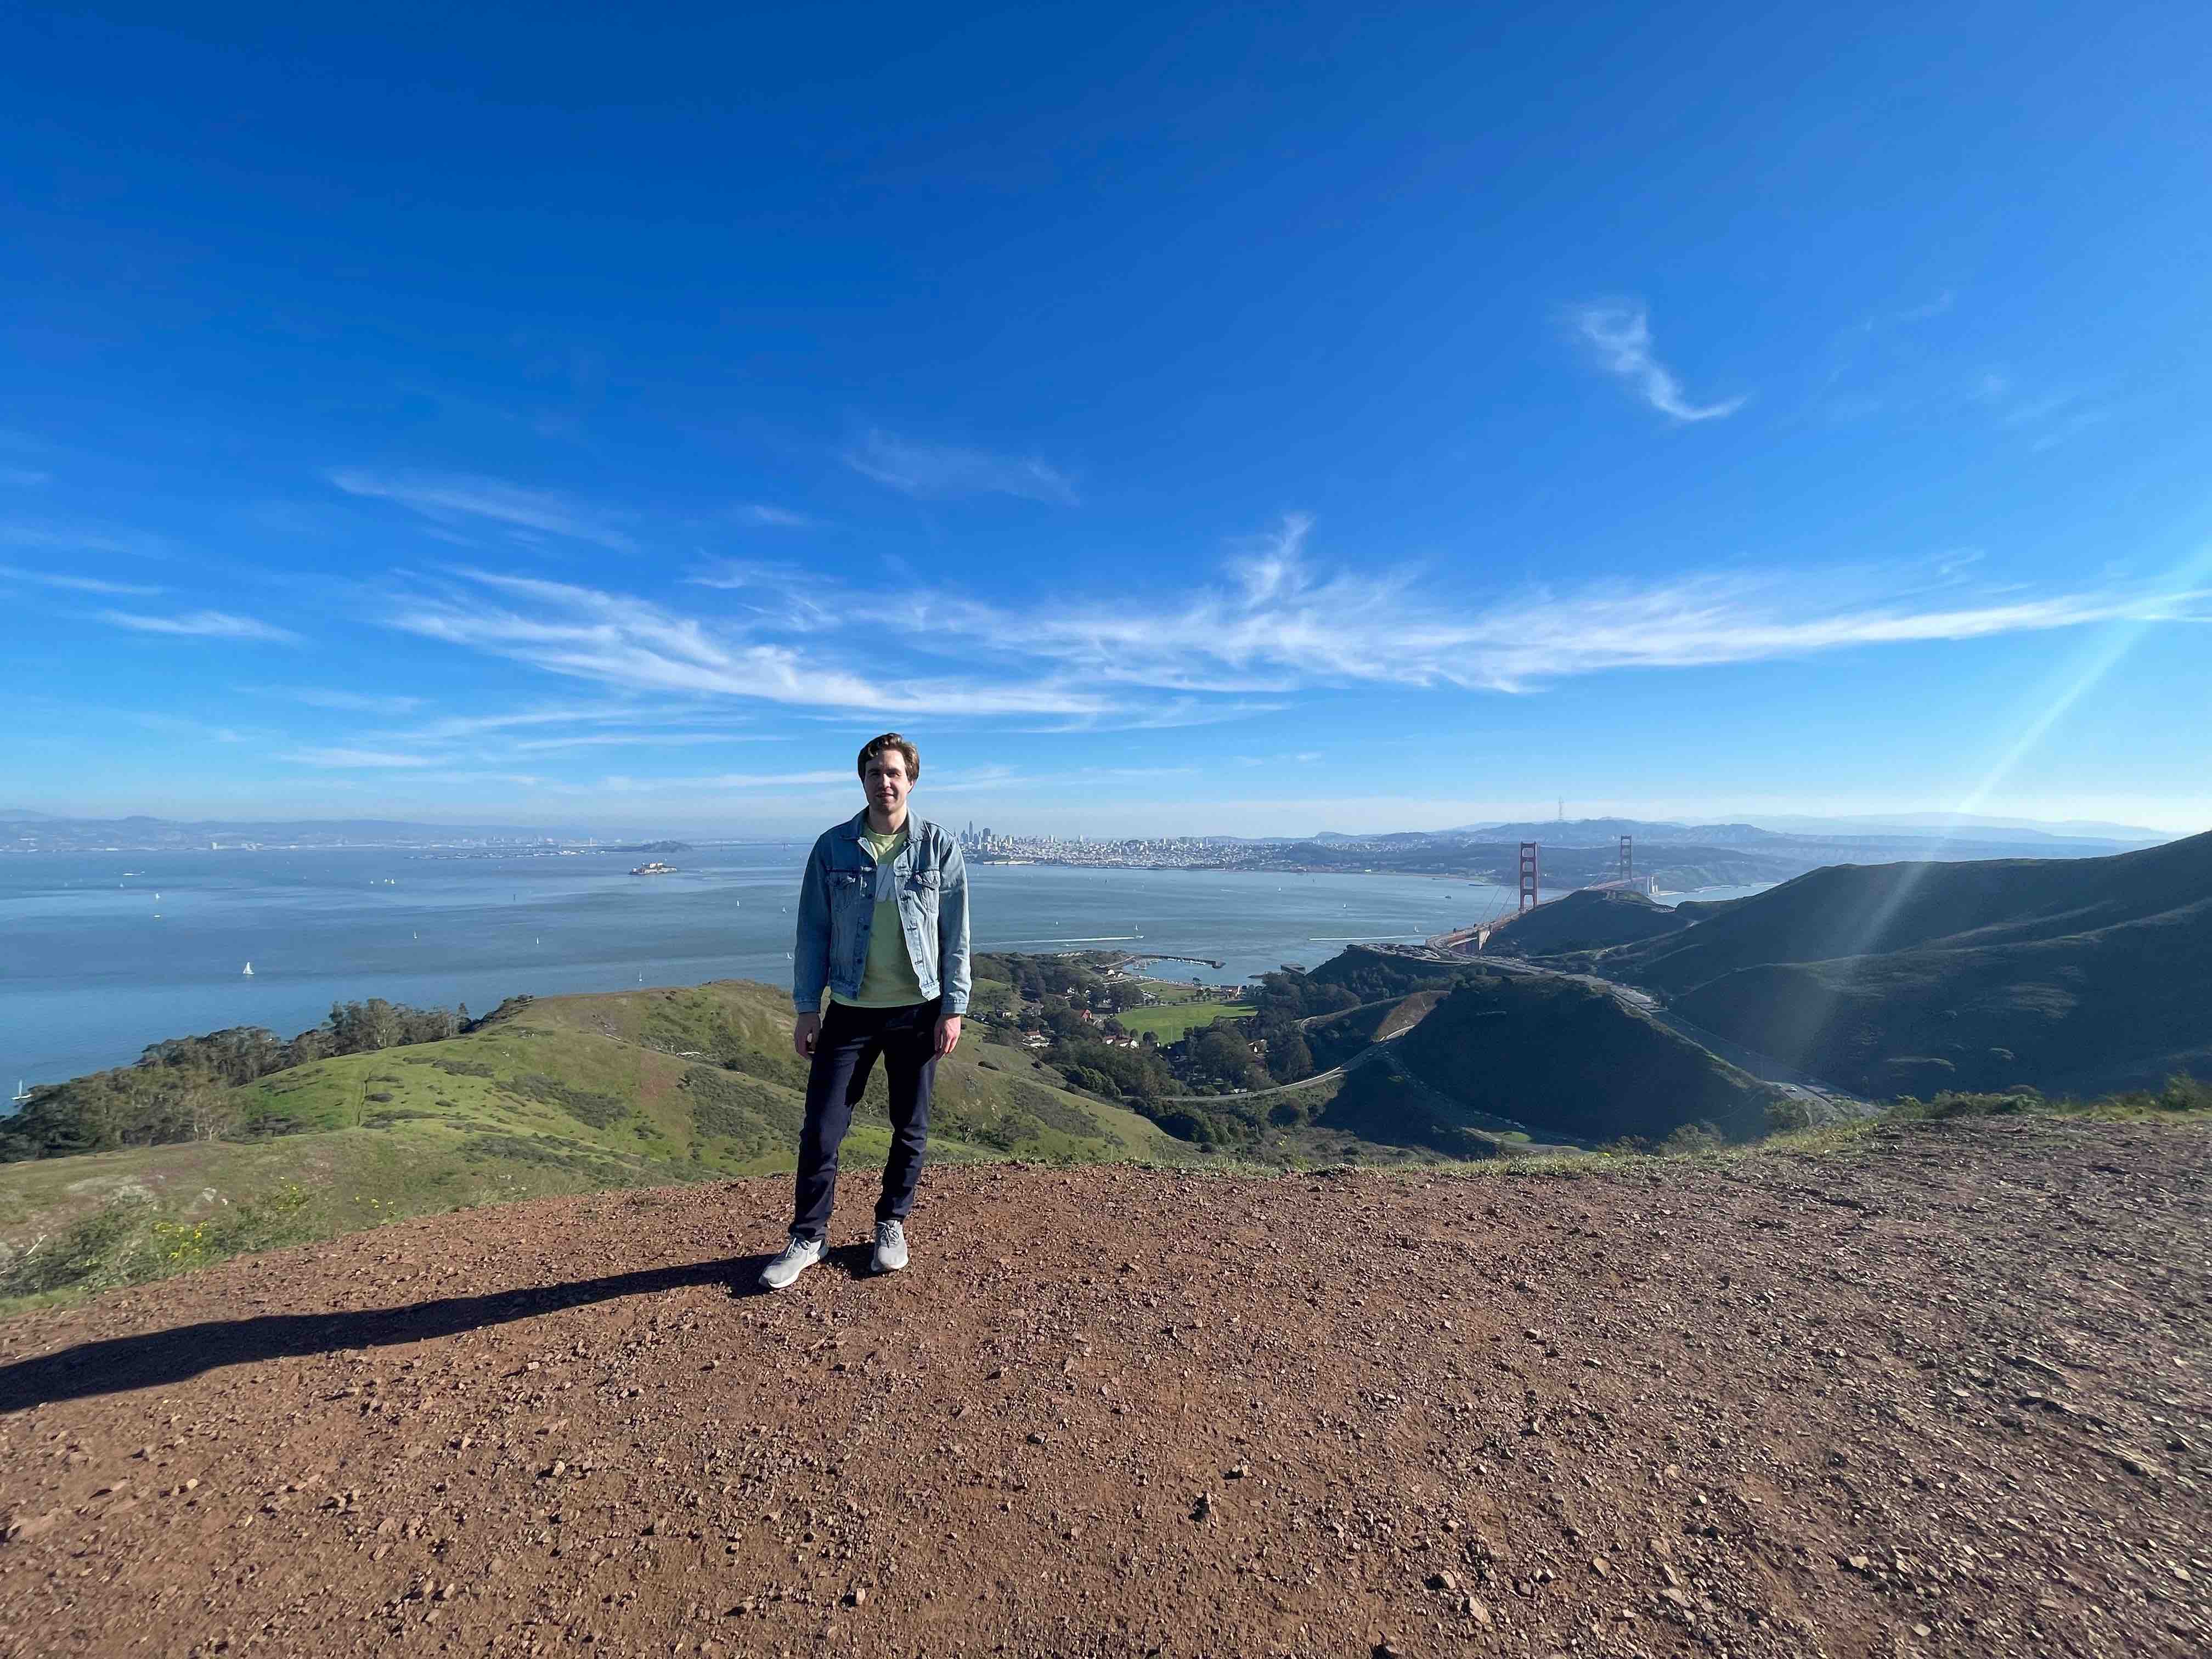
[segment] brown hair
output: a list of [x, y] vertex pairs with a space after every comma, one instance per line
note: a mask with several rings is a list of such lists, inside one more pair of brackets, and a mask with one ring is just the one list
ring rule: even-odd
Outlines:
[[909, 784], [919, 781], [921, 763], [917, 750], [910, 741], [896, 732], [889, 732], [871, 739], [860, 751], [856, 764], [857, 773], [864, 778], [869, 761], [891, 750], [896, 750], [904, 759]]

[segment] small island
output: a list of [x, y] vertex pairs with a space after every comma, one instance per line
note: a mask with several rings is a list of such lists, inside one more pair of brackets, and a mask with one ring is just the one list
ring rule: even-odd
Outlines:
[[633, 868], [630, 872], [633, 876], [654, 876], [678, 873], [678, 870], [673, 866], [656, 860]]

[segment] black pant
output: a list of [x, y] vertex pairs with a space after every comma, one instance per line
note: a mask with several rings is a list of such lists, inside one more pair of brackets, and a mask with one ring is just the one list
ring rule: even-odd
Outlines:
[[828, 1006], [812, 1055], [797, 1172], [793, 1235], [809, 1240], [823, 1240], [834, 1204], [839, 1150], [868, 1074], [878, 1054], [885, 1062], [893, 1138], [877, 1210], [877, 1221], [905, 1220], [914, 1203], [926, 1149], [930, 1099], [936, 1065], [935, 1042], [941, 999], [890, 1008], [856, 1008], [833, 1001]]

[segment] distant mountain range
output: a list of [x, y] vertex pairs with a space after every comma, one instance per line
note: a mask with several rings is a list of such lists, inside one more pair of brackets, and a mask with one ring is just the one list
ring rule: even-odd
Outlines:
[[1995, 831], [2017, 832], [2027, 837], [2066, 840], [2106, 840], [2128, 845], [2155, 844], [2175, 839], [2171, 833], [2139, 826], [2088, 820], [2046, 821], [1950, 812], [1929, 812], [1831, 817], [1762, 815], [1759, 820], [1762, 828], [1802, 835], [1941, 834]]
[[1476, 841], [1533, 841], [1562, 846], [1615, 845], [1624, 834], [1650, 843], [1688, 843], [1706, 846], [1739, 846], [1767, 842], [1785, 843], [1790, 837], [1745, 823], [1696, 824], [1607, 817], [1568, 821], [1559, 820], [1464, 826], [1438, 833]]
[[2156, 830], [2102, 823], [2027, 825], [2027, 820], [1978, 819], [1957, 814], [1927, 814], [1890, 818], [1823, 818], [1696, 823], [1611, 817], [1460, 825], [1442, 830], [1380, 833], [1363, 836], [1322, 830], [1300, 844], [1331, 848], [1398, 848], [1538, 842], [1547, 849], [1616, 848], [1622, 836], [1632, 836], [1638, 847], [1689, 847], [1751, 850], [1800, 858], [1800, 870], [1822, 863], [1902, 855], [1943, 858], [1978, 857], [2015, 850], [2048, 855], [2097, 855], [2173, 839]]
[[1563, 845], [1599, 845], [1626, 835], [1653, 843], [1688, 842], [1708, 846], [1814, 841], [1824, 843], [1948, 839], [1978, 844], [2027, 845], [2044, 842], [2101, 846], [2108, 849], [2154, 844], [2174, 839], [2170, 834], [2142, 827], [2081, 821], [2050, 823], [1950, 813], [1926, 813], [1854, 817], [1778, 817], [1752, 821], [1695, 823], [1615, 818], [1540, 821], [1455, 827], [1436, 834], [1480, 839], [1524, 839]]

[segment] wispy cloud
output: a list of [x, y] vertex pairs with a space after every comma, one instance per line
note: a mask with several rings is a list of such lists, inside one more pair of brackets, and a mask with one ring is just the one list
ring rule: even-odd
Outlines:
[[518, 755], [540, 753], [591, 747], [645, 748], [708, 745], [784, 741], [782, 735], [769, 733], [734, 733], [718, 732], [640, 732], [582, 734], [562, 738], [534, 739], [513, 744], [509, 751]]
[[105, 527], [46, 522], [15, 522], [0, 525], [0, 545], [76, 553], [95, 553], [131, 557], [167, 558], [171, 552], [168, 544], [158, 538]]
[[805, 634], [827, 631], [841, 625], [845, 618], [840, 607], [824, 598], [832, 589], [818, 572], [796, 564], [724, 558], [695, 568], [684, 580], [690, 585], [749, 595], [744, 605], [755, 621], [784, 633]]
[[1239, 697], [1210, 702], [1193, 696], [1178, 696], [1157, 704], [1123, 705], [1109, 713], [1025, 729], [1044, 734], [1075, 734], [1086, 732], [1182, 729], [1220, 724], [1281, 711], [1291, 706], [1286, 700], [1260, 701]]
[[996, 493], [1054, 505], [1077, 506], [1080, 501], [1071, 479], [1063, 472], [1035, 458], [1011, 457], [967, 447], [916, 442], [875, 428], [842, 456], [847, 465], [866, 477], [916, 497], [936, 498]]
[[[442, 716], [403, 727], [357, 733], [383, 753], [403, 756], [422, 764], [497, 763], [569, 750], [612, 748], [646, 750], [781, 741], [786, 734], [701, 728], [711, 712], [696, 702], [672, 704], [620, 703], [544, 706], [482, 714]], [[671, 721], [690, 722], [691, 729], [669, 729]]]
[[534, 707], [484, 714], [443, 716], [396, 732], [380, 734], [407, 742], [445, 742], [473, 738], [509, 731], [557, 726], [580, 726], [619, 722], [629, 724], [660, 718], [687, 718], [696, 711], [691, 704], [672, 708], [629, 704], [586, 704]]
[[2000, 424], [2027, 439], [2031, 453], [2044, 453], [2112, 417], [2111, 409], [2094, 403], [2081, 389], [2065, 388], [2033, 392], [2019, 392], [2011, 378], [1997, 371], [1984, 374], [1969, 392], [1970, 400], [1991, 406]]
[[327, 689], [265, 685], [244, 685], [234, 688], [242, 695], [324, 709], [393, 716], [405, 714], [422, 706], [422, 698], [398, 694], [372, 694]]
[[2131, 618], [2212, 617], [2212, 592], [2110, 588], [2033, 597], [1991, 592], [1973, 603], [1954, 584], [1888, 570], [1848, 576], [1785, 572], [1705, 574], [1566, 590], [1531, 589], [1503, 601], [1440, 604], [1436, 580], [1417, 567], [1319, 570], [1304, 554], [1310, 521], [1291, 517], [1263, 551], [1231, 562], [1225, 580], [1198, 587], [1176, 608], [1146, 608], [1060, 599], [1048, 610], [1020, 612], [963, 598], [941, 598], [927, 608], [924, 623], [964, 649], [1051, 664], [1072, 680], [1175, 688], [1201, 683], [1216, 693], [1357, 685], [1448, 685], [1519, 692], [1571, 677], [1629, 668], [1692, 667], [1799, 657], [1857, 646], [1968, 639]]
[[147, 597], [159, 594], [164, 590], [155, 586], [43, 572], [0, 563], [0, 578], [29, 582], [58, 589], [107, 595]]
[[593, 789], [611, 793], [663, 793], [673, 791], [725, 790], [729, 791], [820, 785], [854, 785], [854, 775], [848, 769], [826, 769], [768, 774], [726, 773], [681, 778], [635, 778], [620, 775], [599, 780]]
[[156, 616], [107, 610], [98, 613], [99, 618], [111, 624], [142, 632], [174, 635], [295, 643], [301, 641], [299, 634], [253, 618], [209, 609], [176, 615]]
[[2110, 419], [2110, 411], [2100, 409], [2087, 409], [2076, 411], [2037, 437], [2031, 445], [2031, 453], [2042, 453], [2066, 442], [2081, 433]]
[[149, 729], [172, 734], [227, 744], [239, 744], [252, 740], [247, 733], [228, 726], [213, 724], [189, 717], [153, 711], [137, 711], [131, 717], [140, 725]]
[[1638, 303], [1611, 302], [1581, 305], [1571, 312], [1572, 325], [1607, 371], [1626, 383], [1648, 405], [1680, 422], [1696, 422], [1726, 417], [1738, 411], [1749, 400], [1747, 395], [1703, 405], [1690, 403], [1677, 376], [1656, 358], [1646, 309]]
[[2081, 393], [2072, 391], [2058, 391], [2015, 402], [2002, 415], [2002, 423], [2009, 427], [2021, 427], [2039, 424], [2063, 413], [2079, 403]]
[[1956, 296], [1953, 290], [1945, 289], [1926, 302], [1893, 312], [1875, 319], [1869, 319], [1865, 325], [1869, 331], [1882, 324], [1907, 325], [1929, 320], [1947, 313], [1954, 308]]
[[[1364, 555], [1316, 559], [1311, 520], [1293, 514], [1165, 601], [1060, 589], [1048, 607], [978, 598], [969, 590], [834, 588], [799, 573], [785, 579], [835, 610], [847, 629], [836, 650], [775, 634], [777, 581], [761, 575], [765, 601], [735, 617], [690, 616], [644, 599], [576, 585], [472, 570], [398, 600], [390, 623], [410, 632], [629, 693], [649, 702], [456, 718], [391, 736], [399, 749], [463, 741], [538, 723], [547, 747], [614, 747], [674, 728], [683, 742], [724, 741], [701, 711], [763, 702], [808, 719], [870, 714], [1003, 720], [1048, 733], [1194, 726], [1275, 711], [1320, 690], [1412, 686], [1527, 692], [1579, 675], [1795, 659], [1854, 647], [1972, 639], [2125, 620], [2212, 620], [2212, 591], [2148, 586], [2118, 578], [2057, 592], [1975, 581], [1971, 550], [1953, 550], [1916, 562], [1838, 572], [1729, 570], [1494, 594], [1461, 590], [1450, 573]], [[870, 641], [865, 659], [841, 647], [857, 632]]]
[[[786, 644], [732, 632], [642, 599], [574, 585], [476, 571], [461, 571], [461, 582], [442, 594], [420, 594], [403, 600], [389, 622], [408, 632], [482, 650], [556, 673], [632, 690], [754, 699], [770, 702], [889, 713], [931, 712], [942, 715], [1021, 714], [1087, 714], [1111, 710], [1111, 702], [1097, 694], [1050, 683], [987, 684], [933, 678], [873, 681], [851, 672], [841, 656], [817, 658]], [[480, 589], [501, 597], [488, 603]]]
[[294, 763], [329, 769], [415, 769], [429, 767], [439, 763], [434, 757], [384, 750], [343, 747], [305, 747], [285, 752], [277, 757]]
[[15, 467], [0, 468], [0, 486], [14, 488], [35, 488], [52, 482], [52, 474], [42, 471]]
[[769, 504], [751, 503], [735, 509], [735, 515], [740, 522], [763, 527], [796, 529], [815, 528], [819, 521], [810, 514]]
[[353, 495], [391, 501], [444, 526], [476, 520], [592, 544], [621, 552], [635, 552], [636, 544], [629, 532], [602, 514], [555, 492], [529, 489], [494, 478], [467, 475], [386, 475], [359, 469], [337, 469], [328, 474], [331, 483]]

